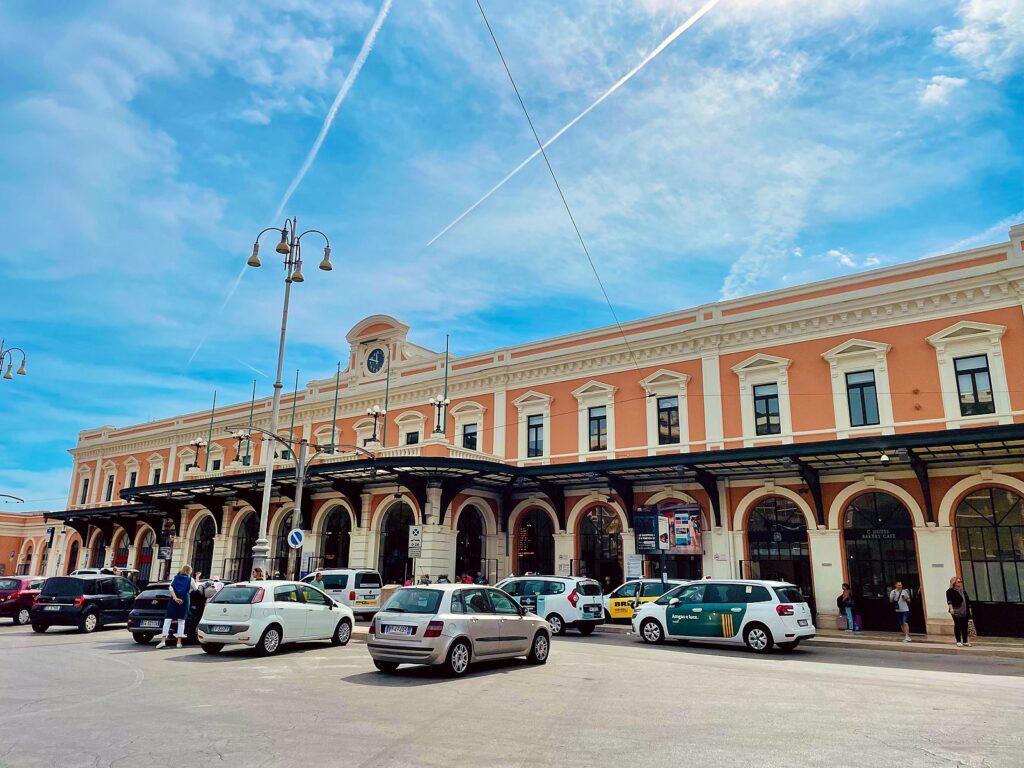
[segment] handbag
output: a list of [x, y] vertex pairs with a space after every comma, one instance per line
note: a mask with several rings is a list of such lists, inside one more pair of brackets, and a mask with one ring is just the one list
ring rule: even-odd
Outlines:
[[856, 631], [861, 631], [863, 627], [862, 622], [862, 617], [858, 614], [854, 614], [854, 625], [853, 629]]
[[844, 631], [848, 629], [848, 624], [846, 616], [841, 613], [837, 618], [837, 630]]
[[974, 620], [973, 618], [968, 618], [968, 638], [977, 638], [978, 635]]

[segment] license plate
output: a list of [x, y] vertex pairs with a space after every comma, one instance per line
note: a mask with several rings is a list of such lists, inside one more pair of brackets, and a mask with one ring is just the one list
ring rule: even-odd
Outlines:
[[210, 627], [210, 633], [228, 633], [231, 628], [230, 626], [220, 625], [214, 625]]
[[142, 620], [140, 623], [140, 627], [145, 628], [157, 628], [161, 626], [159, 620]]
[[584, 606], [584, 612], [590, 614], [597, 614], [600, 612], [600, 608], [597, 606], [590, 605], [592, 606]]
[[357, 606], [367, 606], [376, 604], [374, 600], [357, 600], [356, 603]]
[[413, 627], [402, 625], [384, 625], [384, 634], [407, 635], [413, 635]]
[[803, 619], [799, 619], [801, 620], [798, 620], [798, 626], [802, 627], [806, 627], [809, 623], [808, 620]]
[[54, 605], [49, 605], [51, 606], [46, 606], [44, 610], [49, 611], [58, 611], [60, 610], [60, 606]]

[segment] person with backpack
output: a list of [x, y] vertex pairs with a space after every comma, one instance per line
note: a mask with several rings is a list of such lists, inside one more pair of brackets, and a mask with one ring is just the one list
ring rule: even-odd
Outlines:
[[909, 618], [911, 595], [910, 590], [904, 588], [901, 581], [897, 581], [894, 586], [889, 595], [890, 603], [894, 605], [898, 621], [904, 634], [904, 638], [903, 642], [911, 642], [909, 627]]
[[964, 590], [962, 579], [954, 575], [950, 580], [950, 586], [946, 593], [948, 608], [954, 623], [954, 632], [957, 647], [971, 647], [969, 635], [969, 622], [971, 617], [970, 602]]
[[843, 583], [841, 593], [837, 599], [837, 605], [841, 615], [845, 616], [847, 624], [846, 631], [852, 632], [860, 630], [855, 623], [855, 617], [854, 613], [855, 603], [850, 585], [847, 583]]
[[171, 627], [172, 621], [177, 620], [177, 648], [183, 648], [183, 640], [186, 635], [186, 619], [189, 614], [191, 593], [198, 590], [198, 585], [192, 574], [192, 569], [190, 565], [183, 565], [179, 572], [174, 578], [169, 588], [171, 599], [168, 603], [163, 624], [163, 629], [157, 649], [166, 647]]

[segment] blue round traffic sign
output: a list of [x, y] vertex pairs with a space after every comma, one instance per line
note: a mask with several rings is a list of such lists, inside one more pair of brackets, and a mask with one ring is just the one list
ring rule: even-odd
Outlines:
[[302, 529], [292, 529], [287, 536], [287, 540], [290, 547], [294, 549], [301, 548], [304, 539], [304, 535]]

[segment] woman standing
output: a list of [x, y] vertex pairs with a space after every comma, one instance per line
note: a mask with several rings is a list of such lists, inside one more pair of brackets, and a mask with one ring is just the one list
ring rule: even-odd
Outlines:
[[843, 583], [841, 593], [837, 600], [837, 606], [841, 612], [845, 617], [847, 625], [846, 630], [852, 632], [858, 630], [855, 623], [854, 612], [855, 602], [851, 588], [848, 583]]
[[962, 579], [955, 576], [950, 579], [950, 587], [946, 593], [947, 604], [954, 623], [954, 631], [957, 647], [966, 646], [970, 648], [968, 623], [970, 619], [970, 602], [964, 590]]
[[169, 589], [171, 598], [167, 607], [164, 620], [163, 629], [157, 649], [165, 647], [170, 631], [172, 620], [177, 620], [177, 648], [183, 647], [183, 639], [186, 634], [186, 619], [189, 613], [191, 592], [198, 590], [198, 586], [192, 575], [192, 567], [184, 564], [172, 582]]

